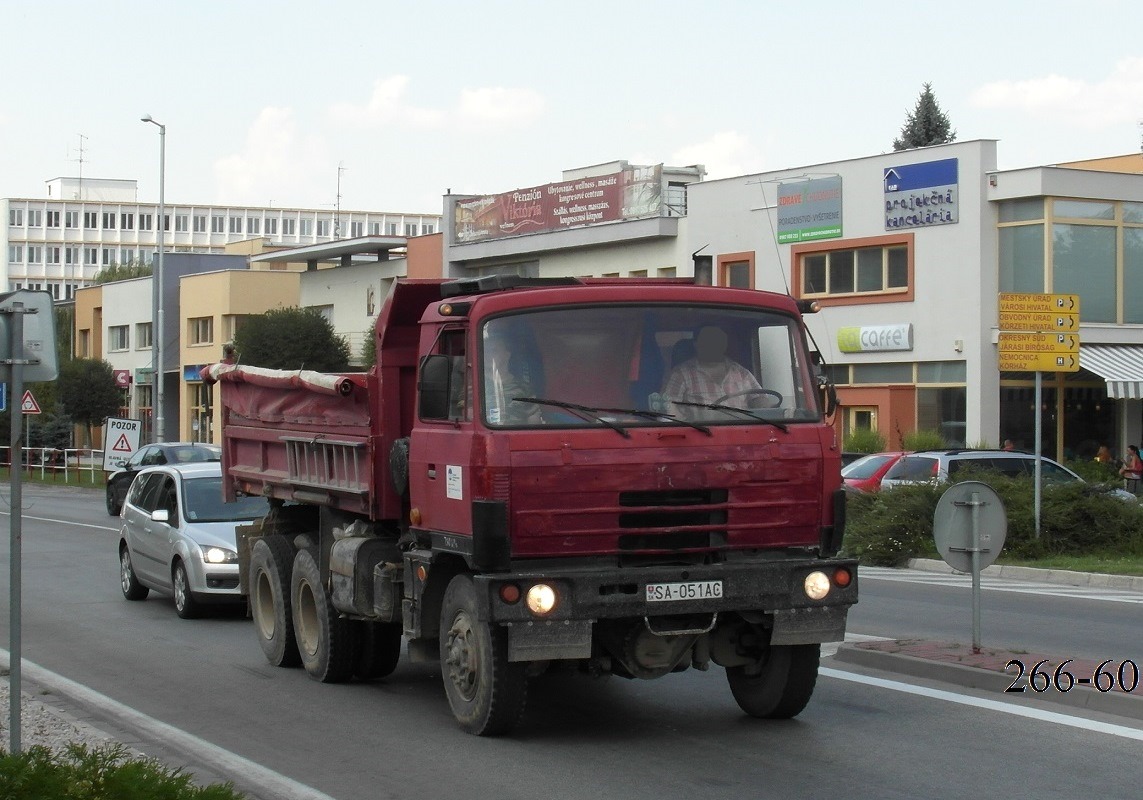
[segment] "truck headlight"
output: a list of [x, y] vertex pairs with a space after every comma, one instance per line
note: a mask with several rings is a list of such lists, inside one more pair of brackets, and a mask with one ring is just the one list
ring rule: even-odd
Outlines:
[[804, 590], [807, 596], [813, 600], [821, 600], [829, 593], [831, 584], [829, 577], [824, 572], [818, 571], [814, 571], [807, 575], [804, 581]]
[[526, 605], [531, 612], [538, 616], [546, 616], [554, 610], [558, 603], [558, 595], [554, 588], [548, 584], [539, 583], [531, 586], [528, 590], [526, 596]]

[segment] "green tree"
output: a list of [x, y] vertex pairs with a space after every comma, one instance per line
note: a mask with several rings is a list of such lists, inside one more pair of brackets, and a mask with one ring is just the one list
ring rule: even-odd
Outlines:
[[234, 343], [240, 364], [283, 370], [307, 369], [325, 372], [347, 371], [351, 349], [345, 338], [336, 334], [331, 324], [316, 308], [287, 307], [273, 310], [246, 318], [235, 337]]
[[926, 82], [913, 111], [908, 113], [905, 124], [902, 128], [900, 137], [894, 140], [892, 148], [896, 151], [952, 142], [956, 140], [956, 132], [951, 127], [950, 121], [946, 113], [942, 111], [934, 96], [931, 83]]
[[142, 277], [148, 277], [153, 274], [152, 266], [139, 261], [132, 261], [126, 264], [112, 263], [95, 274], [92, 280], [93, 284], [100, 284]]
[[118, 415], [122, 401], [122, 394], [115, 382], [112, 366], [106, 361], [94, 359], [74, 359], [61, 365], [56, 388], [58, 399], [75, 423], [85, 427], [86, 437], [85, 446], [91, 446], [93, 425], [102, 424], [105, 418]]

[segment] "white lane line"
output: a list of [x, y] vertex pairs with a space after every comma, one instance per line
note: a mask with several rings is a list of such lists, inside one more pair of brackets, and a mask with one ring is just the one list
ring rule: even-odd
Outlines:
[[[1102, 587], [1079, 587], [1066, 585], [1019, 581], [1015, 582], [997, 582], [1005, 579], [982, 577], [981, 586], [983, 590], [1033, 595], [1136, 604], [1143, 604], [1143, 593]], [[876, 568], [862, 568], [859, 575], [863, 580], [884, 581], [966, 589], [971, 589], [971, 576], [932, 574], [895, 574], [891, 571], [872, 571]]]
[[830, 668], [821, 668], [818, 673], [827, 677], [944, 701], [1052, 723], [1143, 742], [1143, 730], [1071, 716], [1065, 714], [1010, 704], [896, 681], [877, 678]]
[[[21, 519], [50, 523], [90, 528], [115, 532], [121, 530], [116, 527], [110, 527], [51, 518], [44, 518], [23, 514]], [[0, 516], [11, 516], [10, 511], [0, 511]]]
[[[107, 714], [144, 733], [148, 739], [171, 744], [208, 764], [225, 775], [240, 776], [258, 785], [264, 792], [264, 796], [282, 800], [336, 800], [330, 796], [260, 765], [175, 727], [137, 711], [85, 686], [24, 659], [22, 665], [24, 674], [34, 681]], [[0, 659], [6, 669], [11, 659], [9, 652], [0, 648]]]

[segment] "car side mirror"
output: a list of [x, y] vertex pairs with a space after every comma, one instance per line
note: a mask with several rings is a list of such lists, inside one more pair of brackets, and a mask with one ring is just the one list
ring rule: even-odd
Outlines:
[[151, 514], [151, 520], [155, 522], [169, 523], [169, 511], [166, 509], [156, 509]]

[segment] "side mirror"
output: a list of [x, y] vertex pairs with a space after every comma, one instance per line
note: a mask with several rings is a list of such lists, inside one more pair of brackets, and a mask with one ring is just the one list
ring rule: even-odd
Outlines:
[[450, 356], [440, 354], [431, 354], [423, 357], [420, 363], [418, 385], [418, 414], [422, 419], [449, 419], [450, 382], [452, 367]]
[[819, 350], [814, 350], [810, 352], [813, 365], [814, 376], [816, 380], [823, 412], [826, 417], [832, 417], [836, 411], [839, 403], [836, 388], [826, 373], [824, 359]]
[[151, 520], [155, 522], [169, 523], [169, 511], [166, 509], [155, 509], [151, 515]]

